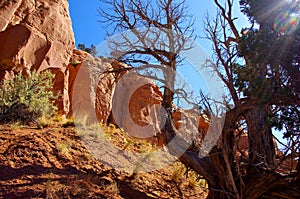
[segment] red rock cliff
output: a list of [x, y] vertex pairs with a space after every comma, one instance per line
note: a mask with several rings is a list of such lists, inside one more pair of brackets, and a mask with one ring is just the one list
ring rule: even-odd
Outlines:
[[51, 69], [54, 74], [56, 74], [54, 90], [61, 93], [63, 97], [57, 102], [58, 108], [64, 112], [68, 112], [68, 108], [67, 93], [65, 89], [68, 82], [66, 70], [68, 64], [74, 48], [74, 35], [68, 8], [68, 0], [5, 0], [0, 2], [0, 79], [9, 77], [12, 72], [23, 72], [35, 70], [40, 71], [47, 69]]

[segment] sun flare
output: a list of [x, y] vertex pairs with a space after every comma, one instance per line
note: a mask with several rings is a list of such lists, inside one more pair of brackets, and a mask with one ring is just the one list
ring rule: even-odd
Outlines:
[[293, 0], [286, 0], [292, 5], [290, 8], [283, 12], [278, 15], [274, 20], [274, 28], [277, 32], [285, 34], [290, 34], [297, 30], [299, 28], [300, 22], [300, 9], [299, 1], [297, 0], [291, 1]]
[[282, 33], [289, 34], [295, 31], [299, 25], [300, 19], [299, 13], [292, 13], [289, 11], [285, 11], [287, 12], [282, 13], [277, 17], [275, 18], [274, 23], [274, 29], [279, 32]]

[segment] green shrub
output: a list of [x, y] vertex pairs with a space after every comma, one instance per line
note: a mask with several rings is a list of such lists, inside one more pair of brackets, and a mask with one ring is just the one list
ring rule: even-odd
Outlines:
[[50, 71], [46, 71], [40, 74], [34, 71], [26, 78], [21, 75], [23, 74], [18, 74], [11, 80], [5, 80], [0, 88], [0, 122], [10, 122], [19, 121], [23, 123], [34, 122], [39, 118], [43, 116], [43, 117], [48, 118], [53, 115], [57, 108], [53, 104], [53, 100], [57, 99], [57, 95], [56, 97], [51, 90], [53, 86], [53, 81], [54, 75]]

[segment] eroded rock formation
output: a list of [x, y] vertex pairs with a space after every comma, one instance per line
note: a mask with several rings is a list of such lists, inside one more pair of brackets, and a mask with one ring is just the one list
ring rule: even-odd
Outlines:
[[[13, 78], [14, 73], [22, 72], [25, 76], [34, 70], [40, 71], [49, 70], [55, 75], [53, 91], [62, 94], [56, 103], [61, 113], [70, 116], [76, 114], [80, 118], [87, 114], [94, 120], [105, 124], [113, 123], [123, 128], [133, 136], [147, 138], [156, 134], [162, 126], [164, 122], [160, 114], [162, 98], [162, 94], [157, 85], [150, 81], [143, 83], [144, 78], [130, 72], [130, 67], [113, 60], [96, 58], [92, 57], [88, 53], [74, 49], [74, 34], [72, 29], [67, 0], [8, 0], [0, 2], [0, 80]], [[173, 114], [175, 125], [179, 133], [190, 140], [196, 132], [200, 132], [200, 141], [205, 137], [210, 125], [208, 119], [190, 111], [177, 109]], [[243, 154], [248, 147], [246, 135], [240, 139], [238, 147]], [[122, 77], [127, 77], [126, 81], [122, 81]]]
[[6, 0], [0, 2], [0, 78], [7, 78], [12, 72], [29, 71], [35, 70], [39, 72], [51, 68], [52, 73], [56, 74], [54, 92], [60, 92], [62, 97], [57, 102], [58, 107], [64, 113], [68, 112], [68, 103], [66, 90], [68, 82], [68, 75], [66, 71], [74, 47], [74, 36], [71, 24], [67, 0], [16, 0], [10, 1]]
[[[104, 124], [113, 123], [122, 128], [128, 132], [135, 132], [139, 127], [148, 126], [153, 127], [159, 120], [157, 117], [159, 108], [152, 105], [160, 105], [162, 98], [162, 94], [159, 89], [150, 79], [148, 83], [139, 86], [138, 83], [144, 80], [143, 78], [134, 73], [129, 72], [130, 67], [124, 64], [111, 60], [92, 57], [81, 51], [75, 50], [71, 62], [68, 67], [69, 75], [69, 95], [71, 103], [69, 116], [74, 115], [79, 119], [88, 115], [89, 120], [95, 121], [96, 120]], [[137, 137], [150, 137], [150, 135], [132, 134]], [[152, 132], [156, 131], [152, 128]], [[139, 131], [139, 133], [143, 133], [143, 131]]]

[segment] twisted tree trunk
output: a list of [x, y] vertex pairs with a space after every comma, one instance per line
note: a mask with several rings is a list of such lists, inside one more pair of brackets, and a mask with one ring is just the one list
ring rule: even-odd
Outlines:
[[[289, 175], [282, 175], [271, 169], [275, 162], [275, 148], [271, 133], [266, 130], [265, 125], [253, 125], [256, 124], [265, 124], [265, 116], [261, 117], [256, 114], [262, 114], [258, 108], [252, 113], [253, 107], [250, 102], [248, 105], [244, 104], [232, 110], [227, 113], [224, 126], [220, 140], [218, 145], [213, 148], [207, 157], [201, 158], [193, 151], [184, 151], [184, 140], [173, 140], [176, 133], [172, 117], [172, 111], [167, 112], [168, 116], [163, 130], [164, 140], [166, 144], [173, 141], [173, 145], [168, 145], [169, 152], [174, 155], [182, 154], [179, 159], [186, 165], [193, 169], [207, 180], [209, 189], [208, 199], [223, 199], [242, 198], [251, 199], [255, 198], [279, 196], [283, 198], [294, 198], [300, 196], [300, 192], [299, 187], [299, 169], [297, 174]], [[249, 149], [250, 150], [262, 151], [259, 154], [248, 155], [255, 158], [248, 158], [248, 169], [245, 174], [241, 174], [240, 170], [240, 166], [235, 158], [235, 151], [234, 146], [236, 142], [234, 132], [234, 124], [241, 115], [248, 115], [249, 119], [248, 124], [254, 128], [249, 128], [249, 142], [253, 142]]]

